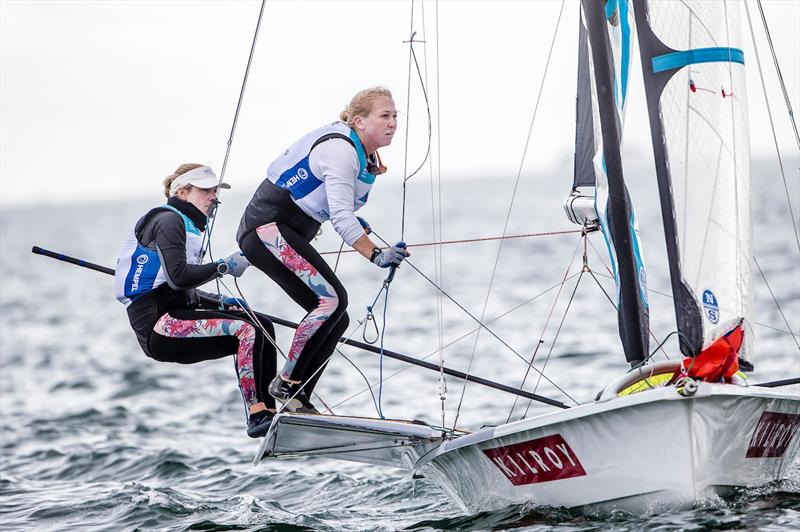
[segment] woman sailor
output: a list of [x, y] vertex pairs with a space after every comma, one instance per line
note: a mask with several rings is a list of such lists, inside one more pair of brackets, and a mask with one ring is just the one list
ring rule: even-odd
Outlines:
[[202, 309], [195, 287], [226, 274], [240, 277], [249, 264], [239, 252], [212, 263], [202, 264], [202, 242], [209, 211], [216, 202], [218, 186], [229, 188], [227, 183], [219, 185], [217, 177], [210, 167], [197, 164], [184, 164], [163, 181], [167, 203], [151, 210], [140, 218], [126, 240], [117, 263], [115, 279], [117, 299], [125, 305], [131, 325], [145, 354], [158, 361], [188, 364], [225, 357], [234, 353], [240, 389], [248, 412], [247, 434], [253, 438], [265, 435], [273, 416], [275, 403], [266, 390], [276, 370], [275, 350], [271, 339], [265, 338], [262, 327], [274, 338], [273, 325], [265, 320], [257, 325], [242, 312]]
[[366, 259], [383, 268], [399, 265], [408, 254], [402, 242], [383, 251], [368, 237], [369, 225], [353, 213], [365, 204], [376, 176], [385, 172], [376, 149], [390, 145], [397, 126], [397, 112], [390, 91], [380, 86], [358, 92], [340, 115], [340, 120], [312, 131], [293, 144], [269, 166], [266, 179], [260, 184], [243, 215], [237, 235], [237, 241], [248, 260], [272, 279], [307, 313], [297, 328], [284, 366], [269, 386], [269, 393], [293, 412], [318, 413], [309, 399], [323, 368], [349, 323], [346, 311], [347, 293], [334, 272], [310, 243], [323, 222], [330, 220], [336, 232]]

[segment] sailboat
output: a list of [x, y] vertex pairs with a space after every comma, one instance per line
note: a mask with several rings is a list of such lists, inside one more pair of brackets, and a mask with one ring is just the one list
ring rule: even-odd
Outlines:
[[[582, 0], [579, 34], [574, 179], [564, 206], [569, 219], [581, 226], [584, 236], [601, 234], [612, 264], [621, 353], [632, 368], [602, 388], [592, 402], [574, 406], [349, 340], [343, 342], [548, 404], [556, 410], [470, 432], [436, 426], [416, 420], [278, 413], [253, 462], [304, 456], [322, 457], [399, 468], [436, 483], [467, 511], [493, 510], [514, 504], [642, 511], [686, 506], [743, 487], [755, 487], [782, 479], [800, 452], [800, 394], [782, 387], [800, 382], [797, 378], [751, 386], [742, 372], [753, 370], [754, 333], [749, 136], [740, 4], [721, 0], [683, 0], [666, 3], [648, 0]], [[624, 180], [621, 146], [634, 39], [638, 39], [680, 351], [668, 360], [654, 361], [650, 353], [649, 301], [643, 249], [634, 208]], [[113, 275], [111, 269], [34, 247], [33, 252]], [[293, 325], [273, 317], [276, 324]]]
[[[402, 468], [434, 482], [468, 511], [483, 511], [523, 503], [567, 507], [613, 508], [640, 512], [656, 508], [688, 506], [704, 498], [782, 479], [800, 450], [800, 395], [771, 386], [748, 386], [741, 370], [752, 370], [753, 316], [749, 138], [740, 5], [718, 1], [582, 0], [579, 34], [575, 168], [573, 188], [564, 205], [569, 218], [587, 231], [600, 230], [609, 253], [616, 286], [615, 296], [622, 350], [632, 368], [601, 390], [593, 402], [471, 432], [446, 431], [422, 422], [323, 415], [278, 414], [261, 445], [254, 462], [284, 457], [315, 456]], [[650, 360], [648, 295], [642, 249], [635, 212], [624, 181], [620, 150], [634, 37], [639, 43], [681, 357], [657, 362]]]

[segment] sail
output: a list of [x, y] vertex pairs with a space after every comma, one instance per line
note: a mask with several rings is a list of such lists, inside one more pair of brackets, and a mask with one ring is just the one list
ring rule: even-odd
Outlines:
[[739, 323], [743, 324], [745, 339], [739, 356], [746, 361], [752, 348], [753, 303], [751, 262], [750, 155], [740, 5], [736, 2], [709, 0], [682, 0], [674, 2], [638, 2], [635, 10], [659, 190], [681, 350], [686, 356], [693, 356]]
[[[586, 48], [586, 63], [579, 65], [578, 92], [578, 112], [586, 114], [577, 120], [578, 127], [591, 127], [593, 151], [591, 158], [591, 167], [595, 185], [593, 205], [611, 260], [615, 281], [620, 335], [627, 360], [633, 365], [645, 359], [649, 348], [649, 316], [645, 270], [634, 209], [624, 181], [620, 149], [627, 96], [633, 28], [633, 17], [627, 0], [609, 0], [604, 3], [590, 0], [583, 0], [583, 20], [588, 38], [580, 41], [580, 49]], [[585, 152], [581, 143], [587, 136], [579, 132], [576, 136], [576, 173], [579, 166], [578, 160]], [[581, 105], [581, 92], [589, 87], [591, 107]]]
[[593, 160], [596, 152], [595, 141], [595, 134], [589, 64], [589, 47], [587, 31], [581, 16], [579, 20], [578, 58], [577, 92], [576, 103], [576, 130], [574, 164], [574, 175], [573, 190], [583, 187], [593, 187], [595, 183], [594, 167]]

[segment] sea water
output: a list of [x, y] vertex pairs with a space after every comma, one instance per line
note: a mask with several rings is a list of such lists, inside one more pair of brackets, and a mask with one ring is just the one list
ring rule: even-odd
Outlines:
[[[615, 530], [796, 529], [800, 524], [800, 463], [791, 465], [788, 480], [754, 490], [742, 490], [731, 498], [702, 501], [693, 509], [642, 516], [625, 514], [594, 515], [566, 509], [519, 506], [468, 516], [436, 486], [393, 469], [322, 459], [269, 460], [255, 467], [251, 463], [259, 444], [246, 436], [244, 413], [231, 358], [188, 366], [154, 362], [141, 353], [121, 305], [114, 300], [112, 277], [29, 253], [32, 244], [112, 267], [125, 234], [142, 213], [160, 202], [154, 177], [154, 196], [135, 200], [11, 207], [3, 210], [0, 238], [0, 520], [3, 530], [383, 530], [488, 529]], [[453, 244], [441, 247], [411, 247], [411, 264], [401, 267], [390, 287], [386, 315], [381, 295], [365, 338], [372, 340], [385, 325], [385, 347], [436, 363], [443, 345], [445, 365], [512, 386], [521, 386], [531, 355], [548, 379], [529, 374], [523, 387], [569, 404], [590, 402], [599, 389], [626, 369], [611, 303], [614, 289], [602, 235], [594, 233], [585, 247], [576, 233], [505, 240]], [[476, 239], [501, 235], [507, 217], [509, 235], [573, 230], [559, 206], [568, 187], [551, 185], [565, 176], [524, 176], [510, 209], [515, 178], [492, 177], [443, 181], [439, 203], [438, 185], [421, 176], [409, 180], [404, 220], [400, 185], [381, 178], [362, 214], [388, 242]], [[770, 185], [754, 191], [754, 249], [770, 288], [755, 270], [756, 346], [754, 383], [800, 375], [800, 348], [787, 330], [800, 331], [800, 259], [781, 182], [772, 168], [763, 168], [753, 179]], [[389, 360], [345, 346], [342, 351], [373, 385], [373, 394], [348, 360], [336, 354], [316, 390], [337, 414], [375, 416], [378, 401], [385, 416], [442, 423], [438, 373]], [[656, 192], [642, 185], [636, 198], [650, 288], [651, 350], [675, 328]], [[444, 423], [472, 429], [550, 410], [498, 391], [447, 378]], [[351, 337], [363, 341], [366, 309], [379, 292], [386, 273], [351, 252], [338, 257], [337, 270], [350, 295]], [[238, 283], [246, 299], [258, 310], [298, 322], [304, 314], [265, 276], [253, 268]], [[214, 257], [234, 251], [233, 235], [249, 191], [225, 191], [212, 239]], [[340, 242], [328, 224], [314, 245], [322, 251], [339, 251]], [[278, 343], [286, 350], [292, 332], [278, 326]], [[591, 273], [578, 277], [585, 248]], [[209, 291], [236, 289], [228, 277], [224, 286], [206, 285]], [[674, 358], [678, 350], [673, 336], [663, 349]], [[789, 183], [794, 212], [798, 213], [796, 183]], [[475, 334], [477, 318], [491, 330]], [[382, 371], [384, 380], [379, 397], [376, 384]], [[334, 265], [338, 255], [325, 255]]]

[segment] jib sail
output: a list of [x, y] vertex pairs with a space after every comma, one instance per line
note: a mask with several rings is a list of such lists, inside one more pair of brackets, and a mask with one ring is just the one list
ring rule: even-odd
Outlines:
[[681, 350], [686, 356], [694, 356], [703, 348], [742, 321], [745, 339], [739, 355], [745, 360], [752, 348], [752, 299], [749, 130], [739, 3], [709, 0], [682, 0], [678, 2], [653, 2], [644, 0], [637, 3], [635, 12], [672, 286]]

